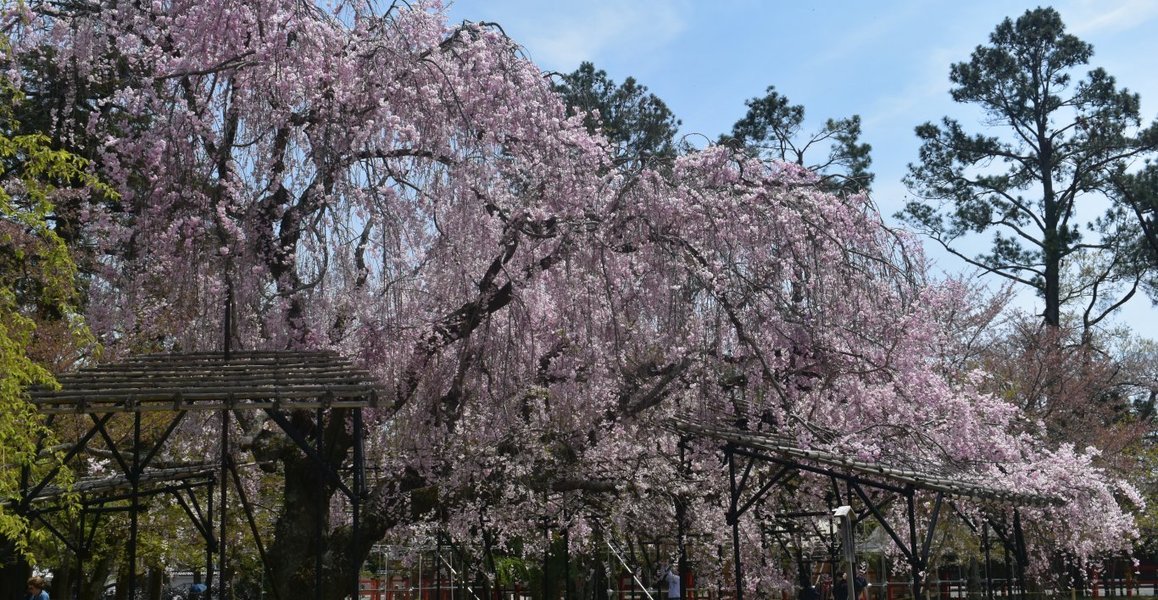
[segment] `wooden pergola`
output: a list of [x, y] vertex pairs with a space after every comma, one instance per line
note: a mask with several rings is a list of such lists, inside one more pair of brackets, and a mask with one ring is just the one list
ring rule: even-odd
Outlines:
[[[103, 479], [78, 481], [71, 490], [89, 499], [82, 504], [93, 511], [111, 501], [129, 501], [130, 524], [129, 559], [135, 563], [140, 499], [153, 494], [174, 494], [206, 542], [207, 582], [212, 585], [215, 561], [225, 599], [227, 496], [231, 480], [252, 525], [252, 513], [230, 451], [230, 418], [235, 411], [263, 410], [317, 466], [320, 476], [340, 490], [351, 502], [354, 530], [358, 529], [360, 504], [366, 498], [363, 409], [378, 407], [384, 394], [372, 376], [335, 353], [322, 351], [267, 351], [217, 353], [180, 353], [144, 355], [59, 376], [59, 390], [31, 389], [28, 399], [49, 419], [66, 414], [87, 417], [92, 424], [64, 456], [65, 464], [82, 453], [93, 438], [102, 438], [120, 472]], [[997, 489], [945, 471], [920, 471], [861, 461], [833, 453], [799, 447], [790, 440], [704, 419], [674, 418], [667, 424], [678, 434], [720, 443], [732, 476], [727, 521], [732, 526], [737, 600], [744, 600], [739, 539], [739, 519], [778, 485], [803, 472], [830, 478], [838, 503], [858, 506], [854, 521], [875, 518], [911, 564], [914, 595], [920, 589], [937, 521], [946, 498], [966, 498], [1008, 507], [1057, 504], [1056, 498]], [[296, 428], [288, 416], [290, 411], [315, 410], [318, 424], [333, 407], [351, 409], [355, 441], [351, 483], [323, 461], [322, 436], [312, 439]], [[220, 416], [219, 456], [194, 465], [163, 465], [157, 456], [190, 412], [215, 413]], [[10, 508], [34, 516], [47, 512], [46, 503], [64, 491], [53, 487], [57, 473], [53, 471], [35, 481], [26, 474], [22, 497], [9, 503]], [[118, 448], [108, 428], [111, 419], [118, 414], [132, 415], [132, 448]], [[936, 496], [925, 536], [918, 536], [915, 497], [918, 491], [931, 492]], [[142, 415], [149, 412], [167, 420], [163, 433], [147, 448], [141, 440]], [[1012, 531], [1004, 535], [996, 529], [1006, 547], [1013, 547], [1020, 567], [1026, 560], [1019, 518], [1015, 507]], [[906, 501], [907, 531], [894, 526], [885, 515], [886, 506], [899, 499]], [[192, 491], [207, 488], [205, 511], [200, 508]], [[315, 596], [320, 597], [321, 555], [317, 556]], [[83, 556], [83, 549], [55, 530], [57, 536]], [[130, 569], [129, 590], [136, 590], [135, 569]], [[262, 544], [254, 526], [254, 537], [264, 561]], [[982, 523], [987, 554], [989, 525]], [[214, 504], [221, 508], [215, 533]], [[771, 470], [755, 468], [758, 464], [773, 465]]]
[[[128, 551], [130, 564], [135, 564], [141, 498], [157, 494], [173, 494], [206, 542], [207, 584], [212, 587], [215, 555], [223, 599], [229, 597], [226, 582], [227, 499], [231, 480], [249, 520], [264, 563], [264, 550], [232, 456], [229, 437], [231, 415], [236, 411], [264, 411], [319, 468], [319, 476], [341, 490], [351, 503], [354, 531], [358, 529], [360, 505], [367, 495], [365, 479], [363, 409], [377, 407], [382, 394], [380, 386], [371, 375], [335, 353], [324, 351], [263, 351], [229, 352], [217, 353], [178, 353], [141, 355], [59, 376], [60, 389], [30, 389], [29, 400], [51, 420], [62, 415], [87, 416], [92, 425], [65, 454], [63, 464], [83, 453], [94, 438], [101, 438], [119, 471], [107, 478], [77, 481], [70, 490], [87, 498], [82, 505], [88, 513], [113, 500], [129, 501], [130, 525]], [[351, 483], [320, 459], [324, 451], [322, 435], [313, 439], [293, 425], [288, 415], [291, 411], [314, 410], [319, 425], [331, 408], [351, 409], [355, 443]], [[194, 465], [162, 464], [158, 457], [189, 412], [219, 413], [218, 440], [220, 455]], [[58, 468], [35, 480], [25, 471], [22, 497], [9, 503], [11, 509], [36, 517], [53, 509], [43, 507], [65, 491], [54, 486]], [[119, 448], [108, 428], [111, 420], [120, 413], [132, 416], [132, 448]], [[163, 433], [147, 448], [142, 439], [142, 415], [147, 412], [165, 420]], [[50, 526], [50, 530], [83, 557], [83, 548]], [[207, 488], [205, 510], [197, 501], [193, 489]], [[321, 556], [317, 557], [315, 595], [320, 598]], [[214, 532], [214, 491], [217, 487], [218, 533]], [[136, 591], [135, 569], [129, 569], [129, 593]]]
[[[1020, 589], [1025, 593], [1024, 569], [1027, 556], [1017, 507], [1058, 505], [1060, 498], [999, 489], [976, 481], [958, 469], [930, 467], [927, 472], [859, 460], [835, 453], [799, 447], [793, 440], [767, 433], [743, 430], [731, 425], [706, 423], [701, 420], [678, 416], [669, 421], [669, 426], [680, 435], [718, 442], [723, 449], [730, 474], [730, 500], [727, 521], [732, 528], [736, 599], [743, 600], [743, 574], [741, 564], [739, 523], [741, 517], [778, 485], [801, 473], [810, 473], [831, 479], [833, 496], [838, 505], [859, 506], [849, 518], [852, 525], [870, 517], [885, 531], [909, 563], [913, 598], [919, 597], [938, 519], [946, 500], [952, 507], [952, 498], [966, 498], [995, 506], [1014, 507], [1011, 531], [998, 527], [987, 518], [981, 525], [981, 530], [958, 510], [958, 514], [973, 531], [980, 534], [987, 562], [989, 553], [989, 533], [991, 526], [1007, 549], [1012, 547], [1017, 560]], [[934, 493], [934, 503], [924, 535], [919, 535], [915, 495], [921, 491]], [[905, 500], [906, 530], [890, 522], [885, 513], [888, 505], [900, 499]], [[772, 471], [757, 482], [756, 464], [774, 465]], [[832, 507], [827, 511], [793, 515], [787, 517], [831, 515]], [[987, 572], [987, 598], [993, 600], [993, 587]]]
[[78, 414], [131, 412], [278, 408], [299, 409], [377, 406], [380, 388], [371, 376], [334, 352], [320, 351], [254, 351], [224, 353], [151, 354], [132, 357], [119, 362], [84, 369], [57, 377], [60, 390], [32, 390], [29, 398], [42, 414]]

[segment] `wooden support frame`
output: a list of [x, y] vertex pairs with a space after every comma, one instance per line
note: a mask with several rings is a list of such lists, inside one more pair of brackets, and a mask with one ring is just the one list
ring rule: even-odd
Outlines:
[[[845, 484], [850, 507], [854, 494], [864, 506], [851, 520], [853, 525], [869, 515], [881, 525], [904, 554], [910, 565], [912, 595], [919, 598], [936, 528], [946, 497], [967, 497], [993, 504], [1014, 506], [1014, 531], [1021, 586], [1024, 595], [1024, 564], [1026, 560], [1020, 524], [1020, 514], [1016, 507], [1054, 505], [1061, 502], [1057, 498], [1002, 490], [971, 482], [966, 478], [954, 479], [938, 474], [929, 474], [852, 459], [828, 452], [800, 448], [790, 441], [770, 435], [696, 423], [686, 419], [674, 418], [667, 425], [682, 435], [691, 435], [720, 442], [729, 471], [730, 499], [727, 520], [732, 529], [736, 600], [743, 600], [743, 577], [739, 539], [739, 519], [790, 472], [804, 472], [827, 477], [832, 481], [834, 498], [841, 498], [839, 481]], [[866, 486], [893, 494], [892, 500], [904, 499], [908, 541], [904, 541], [881, 509], [884, 503], [875, 503], [865, 491]], [[740, 501], [757, 461], [776, 465], [780, 468], [746, 501]], [[916, 501], [917, 492], [933, 493], [933, 500], [924, 537], [918, 535]], [[739, 459], [745, 459], [741, 473], [738, 469]]]
[[[130, 502], [131, 521], [128, 550], [131, 561], [135, 555], [139, 502], [146, 494], [171, 491], [206, 542], [207, 586], [213, 586], [215, 561], [223, 599], [227, 597], [227, 504], [230, 481], [237, 492], [264, 562], [264, 551], [248, 501], [243, 493], [230, 446], [231, 414], [237, 411], [263, 410], [315, 463], [322, 478], [349, 498], [354, 512], [352, 543], [356, 543], [366, 491], [363, 410], [377, 408], [382, 394], [377, 380], [336, 353], [325, 351], [231, 351], [227, 346], [224, 352], [181, 353], [144, 355], [59, 376], [60, 390], [33, 389], [28, 392], [28, 400], [51, 419], [55, 415], [87, 415], [93, 423], [78, 443], [65, 454], [63, 464], [76, 458], [99, 435], [120, 472], [101, 483], [85, 482], [90, 489], [104, 485], [129, 490], [119, 498]], [[220, 456], [205, 467], [213, 473], [207, 487], [207, 504], [203, 512], [191, 492], [188, 498], [180, 495], [181, 484], [150, 492], [150, 482], [157, 478], [153, 464], [162, 448], [179, 427], [187, 412], [215, 412], [220, 414]], [[353, 481], [349, 483], [321, 460], [322, 450], [294, 429], [283, 411], [312, 410], [320, 423], [333, 409], [349, 409], [354, 415]], [[34, 504], [44, 502], [65, 492], [50, 487], [59, 473], [59, 466], [34, 483], [26, 472], [22, 496], [9, 506], [26, 515], [35, 512]], [[143, 413], [172, 413], [176, 415], [168, 424], [159, 441], [150, 448], [141, 448], [141, 420]], [[128, 413], [134, 421], [132, 448], [120, 448], [106, 427], [115, 415]], [[129, 594], [136, 592], [135, 573], [129, 573]], [[104, 503], [86, 509], [94, 514], [106, 509]], [[320, 592], [321, 572], [317, 569], [316, 586]], [[221, 495], [214, 515], [214, 493]], [[350, 581], [354, 594], [359, 582]]]

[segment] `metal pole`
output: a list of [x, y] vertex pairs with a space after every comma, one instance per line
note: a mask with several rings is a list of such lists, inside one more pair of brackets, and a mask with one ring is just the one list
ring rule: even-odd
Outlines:
[[86, 541], [86, 521], [87, 511], [83, 507], [79, 516], [79, 525], [78, 546], [79, 550], [76, 554], [77, 575], [74, 587], [74, 597], [80, 598], [82, 594], [82, 589], [84, 569], [84, 555], [88, 550], [89, 546]]
[[916, 529], [915, 492], [911, 489], [906, 493], [907, 501], [907, 512], [909, 529], [910, 545], [910, 560], [912, 583], [912, 596], [914, 600], [919, 600], [920, 592], [922, 583], [921, 578], [921, 570], [923, 567], [918, 544]]
[[738, 515], [739, 492], [737, 488], [735, 458], [733, 450], [730, 445], [726, 450], [726, 457], [729, 465], [731, 496], [731, 503], [728, 515], [728, 519], [732, 526], [735, 582], [736, 592], [736, 600], [743, 600], [743, 580], [739, 534]]
[[[649, 600], [654, 600], [647, 585], [639, 579], [635, 569], [628, 563], [620, 552], [610, 541], [605, 539], [605, 543], [611, 552], [627, 572], [631, 573], [632, 578], [644, 595]], [[607, 562], [610, 563], [610, 555]], [[609, 586], [612, 583], [608, 581]], [[609, 592], [613, 590], [608, 589]]]
[[855, 554], [853, 528], [854, 524], [854, 515], [850, 506], [845, 505], [834, 510], [835, 516], [842, 521], [842, 544], [844, 548], [845, 559], [848, 565], [846, 573], [847, 600], [856, 600], [855, 569]]
[[356, 549], [360, 541], [360, 510], [361, 500], [364, 494], [364, 470], [362, 419], [362, 407], [354, 408], [353, 420], [354, 448], [353, 496], [351, 500], [352, 510], [352, 524], [351, 541], [349, 550], [354, 584], [352, 597], [356, 600], [360, 599], [360, 572], [361, 566]]
[[992, 578], [992, 574], [990, 566], [991, 556], [991, 550], [988, 521], [983, 521], [983, 534], [982, 539], [984, 552], [985, 564], [986, 596], [988, 600], [994, 600], [994, 594]]
[[214, 555], [216, 551], [216, 540], [213, 539], [214, 502], [215, 488], [215, 483], [211, 480], [208, 486], [206, 519], [203, 524], [205, 533], [207, 532], [206, 564], [205, 597], [210, 599], [213, 593], [214, 565]]
[[[220, 556], [220, 567], [219, 572], [220, 590], [217, 595], [224, 600], [228, 599], [226, 580], [226, 570], [227, 566], [226, 553], [227, 546], [226, 539], [227, 496], [228, 478], [228, 444], [229, 410], [233, 403], [233, 398], [229, 397], [221, 416], [221, 478], [220, 531], [218, 545]], [[223, 324], [223, 361], [230, 361], [232, 356], [231, 339], [233, 303], [233, 290], [231, 273], [226, 267], [226, 294]], [[211, 598], [213, 574], [211, 557], [210, 556], [206, 582], [205, 598]], [[213, 528], [212, 505], [212, 483], [210, 487], [209, 514], [205, 530], [211, 533]]]
[[880, 555], [880, 578], [882, 586], [882, 589], [879, 595], [881, 600], [886, 600], [891, 597], [889, 591], [889, 586], [890, 584], [885, 554], [882, 552]]
[[572, 579], [570, 571], [569, 536], [569, 527], [565, 525], [562, 532], [563, 546], [563, 556], [564, 566], [563, 564], [565, 588], [564, 589], [564, 600], [572, 600]]
[[[323, 524], [326, 505], [325, 478], [323, 472], [325, 464], [317, 464], [317, 470], [319, 482], [318, 491], [315, 536], [315, 600], [322, 600], [322, 568]], [[322, 407], [315, 410], [316, 420], [316, 425], [315, 429], [317, 437], [315, 441], [316, 451], [320, 461], [324, 455], [324, 429], [323, 424], [324, 416]]]
[[227, 272], [226, 293], [226, 301], [225, 306], [223, 340], [223, 354], [225, 362], [231, 360], [231, 340], [233, 301], [233, 293], [232, 280]]
[[129, 597], [136, 597], [136, 577], [137, 547], [139, 523], [138, 515], [139, 507], [139, 485], [141, 414], [138, 409], [134, 414], [134, 421], [133, 462], [131, 471], [128, 475], [131, 486], [130, 535], [128, 551], [128, 566], [129, 570], [127, 586], [129, 593]]
[[220, 584], [219, 597], [224, 600], [228, 600], [231, 594], [228, 584], [227, 561], [227, 492], [228, 488], [229, 448], [230, 408], [233, 404], [233, 398], [230, 397], [226, 407], [221, 413], [221, 489], [219, 549], [219, 578]]
[[[675, 498], [675, 509], [677, 520], [677, 542], [679, 555], [677, 569], [677, 575], [680, 581], [680, 586], [682, 597], [688, 597], [686, 572], [687, 568], [686, 533], [687, 507], [685, 499], [678, 494]], [[678, 446], [679, 463], [681, 475], [686, 475], [688, 468], [686, 462], [686, 437], [681, 435]]]
[[380, 554], [382, 562], [382, 566], [381, 577], [383, 581], [382, 587], [386, 590], [387, 598], [393, 600], [394, 596], [389, 567], [390, 567], [389, 562], [390, 558], [386, 546], [380, 546]]
[[543, 598], [547, 597], [548, 574], [551, 542], [549, 517], [547, 514], [547, 507], [549, 503], [549, 493], [544, 489], [544, 512], [542, 517], [544, 540], [544, 546], [542, 558], [542, 567], [540, 581], [540, 587]]
[[1007, 598], [1012, 596], [1013, 578], [1013, 568], [1010, 561], [1010, 550], [1008, 546], [1008, 540], [1006, 537], [1003, 541], [1003, 553], [1005, 570], [1005, 574], [1003, 590], [1003, 595]]
[[1020, 597], [1024, 600], [1028, 591], [1025, 573], [1026, 564], [1028, 560], [1021, 524], [1019, 511], [1016, 507], [1014, 510], [1014, 523], [1015, 549], [1017, 568], [1018, 584], [1020, 588]]

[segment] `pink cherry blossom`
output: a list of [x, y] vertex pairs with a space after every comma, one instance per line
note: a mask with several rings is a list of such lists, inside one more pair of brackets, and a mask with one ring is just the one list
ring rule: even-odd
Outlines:
[[[235, 298], [233, 348], [333, 348], [372, 372], [386, 389], [369, 444], [376, 471], [400, 482], [406, 472], [439, 489], [443, 509], [418, 522], [381, 521], [382, 533], [428, 535], [444, 529], [465, 548], [543, 552], [543, 518], [567, 529], [574, 551], [595, 550], [603, 537], [674, 531], [674, 497], [687, 501], [692, 550], [709, 556], [730, 543], [724, 518], [729, 484], [714, 441], [681, 439], [665, 423], [673, 415], [733, 424], [791, 439], [798, 446], [916, 469], [955, 468], [955, 476], [991, 487], [1061, 497], [1065, 505], [1023, 513], [1038, 558], [1058, 547], [1081, 557], [1126, 550], [1137, 533], [1130, 511], [1142, 503], [1136, 491], [1093, 466], [1091, 450], [1047, 447], [1029, 434], [1016, 407], [978, 390], [984, 376], [957, 360], [953, 315], [975, 309], [959, 284], [930, 282], [918, 240], [885, 226], [870, 199], [821, 192], [814, 174], [793, 165], [761, 162], [716, 146], [629, 174], [615, 170], [607, 143], [567, 116], [544, 75], [496, 28], [472, 24], [449, 26], [437, 3], [396, 4], [387, 15], [369, 12], [362, 3], [340, 3], [332, 10], [295, 0], [121, 2], [109, 11], [41, 12], [14, 37], [17, 53], [51, 45], [55, 63], [75, 80], [57, 134], [83, 148], [123, 196], [119, 204], [85, 206], [84, 231], [100, 260], [91, 282], [88, 319], [113, 358], [147, 349], [220, 350], [225, 295]], [[805, 509], [823, 508], [828, 483], [806, 475], [782, 500]], [[754, 518], [740, 530], [746, 561], [774, 560]], [[750, 585], [786, 585], [781, 575], [751, 569]], [[205, 436], [184, 439], [183, 452], [215, 454]]]

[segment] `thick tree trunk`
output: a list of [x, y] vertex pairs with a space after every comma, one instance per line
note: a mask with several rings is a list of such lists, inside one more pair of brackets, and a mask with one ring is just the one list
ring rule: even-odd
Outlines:
[[[287, 465], [286, 480], [286, 500], [267, 554], [269, 574], [274, 598], [281, 600], [313, 599], [338, 600], [350, 595], [354, 589], [362, 565], [369, 556], [375, 542], [381, 538], [391, 525], [399, 522], [397, 511], [385, 507], [397, 505], [394, 495], [401, 488], [396, 482], [372, 493], [375, 502], [368, 503], [356, 539], [352, 539], [353, 529], [348, 523], [332, 528], [329, 512], [319, 508], [318, 495], [324, 487], [327, 507], [333, 492], [318, 476], [305, 459], [293, 466]], [[319, 524], [323, 527], [319, 537]]]
[[120, 564], [117, 576], [116, 582], [115, 600], [129, 600], [129, 591], [127, 583], [130, 578], [130, 565], [123, 561]]
[[15, 545], [6, 539], [0, 541], [0, 593], [3, 598], [21, 598], [26, 590], [26, 582], [31, 573], [31, 567], [16, 551]]
[[163, 573], [158, 567], [149, 567], [147, 574], [147, 598], [150, 600], [161, 600], [163, 585]]
[[53, 569], [53, 575], [49, 592], [51, 596], [59, 598], [72, 598], [75, 585], [74, 580], [76, 575], [75, 570], [75, 564], [70, 560], [71, 556], [69, 554], [69, 558], [64, 559], [62, 564], [57, 565]]
[[1063, 254], [1063, 246], [1068, 243], [1062, 239], [1062, 209], [1051, 179], [1054, 173], [1055, 167], [1053, 151], [1048, 132], [1048, 114], [1039, 114], [1038, 118], [1039, 168], [1042, 175], [1042, 216], [1044, 223], [1042, 234], [1042, 253], [1044, 277], [1042, 293], [1045, 306], [1043, 317], [1046, 324], [1052, 327], [1060, 327], [1061, 277], [1061, 265]]
[[[330, 460], [346, 453], [337, 440], [323, 439], [321, 455], [324, 465], [297, 448], [284, 448], [281, 457], [284, 470], [283, 504], [275, 527], [274, 538], [267, 551], [267, 566], [275, 596], [281, 600], [317, 598], [341, 598], [349, 589], [349, 585], [336, 587], [337, 579], [333, 563], [329, 508], [336, 487], [327, 477], [326, 472], [338, 473], [341, 459]], [[319, 431], [307, 412], [298, 411], [291, 417], [291, 423], [315, 442]]]
[[967, 570], [967, 578], [966, 587], [968, 600], [983, 600], [983, 596], [984, 588], [982, 584], [980, 562], [976, 556], [971, 556], [968, 561]]
[[1049, 326], [1054, 327], [1060, 326], [1061, 264], [1058, 236], [1055, 232], [1046, 236], [1044, 252], [1044, 282], [1043, 297], [1045, 304], [1043, 315], [1044, 322]]
[[[357, 539], [350, 523], [338, 520], [330, 512], [335, 493], [343, 494], [326, 474], [326, 469], [333, 473], [348, 473], [348, 466], [342, 468], [352, 454], [354, 440], [347, 429], [347, 411], [334, 409], [326, 420], [324, 441], [320, 452], [324, 465], [294, 446], [284, 445], [279, 457], [284, 469], [283, 502], [273, 537], [267, 548], [267, 567], [273, 599], [282, 600], [339, 600], [353, 594], [362, 565], [369, 556], [374, 544], [392, 526], [401, 520], [407, 493], [424, 485], [418, 478], [383, 479], [363, 500]], [[299, 412], [293, 415], [292, 422], [316, 442], [314, 422], [309, 413]], [[352, 481], [345, 484], [352, 488]]]
[[[84, 572], [78, 576], [80, 580], [80, 591], [77, 600], [98, 600], [103, 597], [105, 581], [109, 578], [113, 561], [110, 556], [105, 555], [98, 560], [89, 560], [84, 563]], [[53, 593], [54, 597], [63, 598], [69, 597], [64, 594], [65, 590], [57, 588]]]

